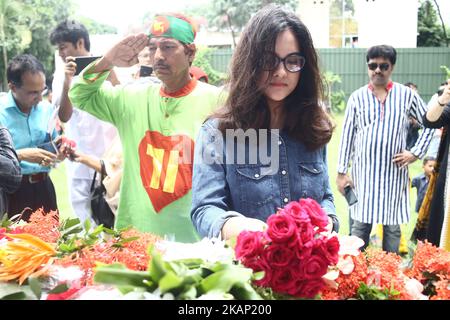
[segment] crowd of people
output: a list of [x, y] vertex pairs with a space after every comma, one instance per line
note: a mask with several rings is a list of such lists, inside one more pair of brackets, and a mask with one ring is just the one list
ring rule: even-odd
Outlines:
[[[208, 83], [208, 74], [192, 64], [196, 55], [196, 27], [187, 16], [172, 13], [156, 15], [147, 34], [141, 33], [127, 36], [77, 74], [77, 57], [91, 56], [89, 35], [84, 25], [74, 20], [62, 21], [49, 35], [63, 63], [63, 68], [53, 73], [51, 104], [42, 100], [48, 90], [43, 65], [33, 55], [21, 54], [8, 63], [7, 76], [10, 91], [0, 101], [0, 214], [17, 215], [26, 220], [31, 212], [42, 207], [47, 211], [57, 210], [56, 193], [48, 172], [56, 162], [66, 161], [71, 205], [79, 220], [93, 219], [91, 195], [97, 171], [103, 178], [107, 201], [114, 215], [116, 228], [132, 227], [181, 242], [193, 242], [203, 237], [232, 238], [244, 230], [264, 230], [269, 216], [290, 202], [305, 198], [315, 199], [328, 216], [328, 232], [340, 230], [328, 172], [327, 145], [335, 130], [332, 119], [320, 103], [324, 92], [316, 51], [308, 29], [294, 13], [278, 5], [268, 5], [257, 12], [248, 23], [233, 54], [227, 82], [221, 89]], [[436, 129], [443, 128], [439, 149], [434, 157], [424, 158], [424, 175], [411, 180], [419, 195], [415, 210], [419, 212], [418, 227], [422, 230], [420, 238], [450, 249], [449, 167], [450, 79], [426, 105], [412, 83], [405, 85], [391, 81], [398, 56], [394, 47], [387, 45], [378, 45], [367, 49], [368, 84], [354, 91], [348, 100], [339, 147], [337, 186], [343, 197], [353, 193], [353, 201], [349, 207], [350, 232], [364, 240], [367, 248], [373, 224], [383, 225], [383, 250], [398, 253], [401, 234], [400, 226], [410, 221], [410, 181], [408, 166], [426, 155]], [[132, 81], [121, 83], [114, 71], [116, 67], [134, 68]], [[57, 124], [62, 123], [64, 138]]]

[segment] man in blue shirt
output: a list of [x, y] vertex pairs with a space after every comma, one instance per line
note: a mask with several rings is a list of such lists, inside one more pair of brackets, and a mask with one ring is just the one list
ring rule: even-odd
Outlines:
[[[19, 189], [9, 196], [9, 208], [8, 215], [11, 216], [22, 213], [22, 219], [27, 220], [32, 212], [43, 207], [45, 211], [56, 210], [57, 206], [55, 190], [53, 184], [48, 175], [51, 166], [57, 159], [58, 150], [52, 141], [53, 129], [49, 133], [54, 116], [54, 111], [52, 107], [46, 104], [42, 104], [42, 93], [46, 89], [44, 67], [33, 55], [23, 54], [12, 59], [7, 68], [7, 78], [10, 91], [0, 101], [0, 122], [9, 129], [18, 155], [23, 176]], [[27, 208], [32, 210], [23, 210]]]

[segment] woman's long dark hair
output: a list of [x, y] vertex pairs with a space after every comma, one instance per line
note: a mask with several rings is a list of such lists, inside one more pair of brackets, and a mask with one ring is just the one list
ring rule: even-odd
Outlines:
[[331, 138], [333, 127], [331, 120], [319, 104], [323, 91], [323, 87], [318, 65], [318, 58], [309, 31], [296, 15], [280, 6], [274, 5], [268, 5], [256, 13], [249, 22], [242, 34], [238, 45], [233, 55], [227, 86], [229, 90], [229, 95], [224, 107], [212, 116], [220, 120], [219, 129], [223, 132], [227, 129], [270, 129], [270, 113], [262, 88], [258, 87], [258, 82], [263, 73], [262, 64], [264, 52], [275, 52], [276, 39], [281, 32], [287, 29], [291, 30], [297, 39], [306, 62], [301, 72], [299, 83], [293, 92], [286, 98], [284, 106], [286, 113], [284, 129], [294, 138], [304, 143], [309, 149], [314, 150], [328, 143]]

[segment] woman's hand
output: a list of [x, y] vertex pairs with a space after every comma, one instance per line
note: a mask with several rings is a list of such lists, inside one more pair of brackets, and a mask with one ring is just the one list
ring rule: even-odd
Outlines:
[[234, 237], [238, 236], [241, 232], [245, 230], [250, 231], [263, 231], [267, 228], [267, 224], [260, 220], [251, 218], [243, 217], [232, 217], [226, 221], [222, 228], [221, 235], [222, 233], [222, 239], [227, 240]]

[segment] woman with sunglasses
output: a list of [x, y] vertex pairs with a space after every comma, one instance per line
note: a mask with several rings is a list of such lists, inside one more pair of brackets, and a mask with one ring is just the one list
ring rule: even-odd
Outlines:
[[305, 198], [311, 198], [317, 201], [329, 216], [329, 230], [338, 230], [338, 224], [328, 174], [325, 146], [331, 138], [333, 126], [329, 118], [320, 105], [322, 86], [316, 54], [309, 31], [294, 13], [274, 5], [269, 5], [257, 12], [249, 22], [233, 55], [228, 85], [229, 95], [224, 107], [211, 117], [202, 127], [195, 148], [193, 180], [193, 204], [191, 215], [194, 225], [201, 236], [229, 239], [244, 230], [262, 230], [268, 217], [290, 202]]

